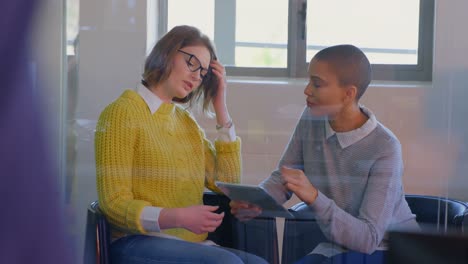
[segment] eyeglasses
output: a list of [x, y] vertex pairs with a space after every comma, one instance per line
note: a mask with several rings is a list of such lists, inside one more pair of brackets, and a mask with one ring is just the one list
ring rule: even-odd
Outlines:
[[178, 51], [188, 56], [186, 60], [187, 65], [190, 71], [193, 72], [200, 70], [200, 76], [202, 80], [204, 80], [209, 72], [209, 70], [205, 68], [202, 67], [201, 64], [200, 60], [194, 55], [186, 52], [180, 49]]

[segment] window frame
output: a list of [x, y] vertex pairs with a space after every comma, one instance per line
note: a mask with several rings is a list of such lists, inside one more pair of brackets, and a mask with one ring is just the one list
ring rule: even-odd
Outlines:
[[416, 65], [382, 64], [373, 64], [373, 79], [378, 80], [412, 81], [432, 81], [433, 55], [434, 18], [435, 14], [434, 4], [434, 0], [420, 0], [419, 21], [418, 56], [418, 61]]
[[[306, 24], [306, 20], [307, 0], [288, 0], [288, 21], [287, 68], [250, 67], [245, 67], [225, 66], [229, 76], [263, 77], [303, 78], [307, 76], [308, 61], [305, 63], [307, 39], [305, 30]], [[373, 70], [373, 80], [392, 81], [432, 81], [434, 21], [435, 11], [435, 0], [420, 0], [419, 19], [418, 54], [418, 61], [416, 65], [393, 64], [372, 64]], [[223, 8], [216, 4], [219, 1], [215, 1], [215, 21], [222, 19], [224, 23], [215, 23], [215, 34], [214, 41], [217, 43], [222, 40], [223, 44], [226, 44], [226, 39], [233, 39], [235, 32], [235, 14], [235, 8], [232, 8], [233, 2], [235, 7], [235, 0], [223, 0], [223, 4], [230, 1], [230, 8]], [[158, 11], [158, 32], [160, 37], [167, 32], [168, 10], [168, 0], [159, 0]], [[230, 26], [228, 29], [216, 30], [220, 24]], [[228, 61], [232, 59], [230, 54], [223, 54], [222, 58], [228, 57]], [[227, 10], [231, 10], [231, 13], [221, 13]]]

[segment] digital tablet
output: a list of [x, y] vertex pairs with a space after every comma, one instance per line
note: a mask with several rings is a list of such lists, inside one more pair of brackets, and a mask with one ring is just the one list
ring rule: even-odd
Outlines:
[[275, 217], [294, 218], [294, 216], [285, 208], [280, 204], [262, 188], [258, 186], [241, 184], [236, 184], [216, 181], [215, 183], [218, 188], [227, 196], [232, 200], [250, 202], [248, 203], [254, 204], [262, 208], [262, 214], [259, 216], [271, 217]]

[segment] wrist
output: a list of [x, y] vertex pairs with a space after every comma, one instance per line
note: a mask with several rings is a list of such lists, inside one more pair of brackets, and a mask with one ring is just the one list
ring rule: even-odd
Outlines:
[[185, 226], [184, 219], [185, 219], [184, 212], [184, 208], [174, 208], [174, 216], [175, 214], [174, 220], [176, 228], [183, 228]]
[[159, 222], [161, 229], [172, 228], [178, 228], [183, 227], [184, 223], [183, 222], [184, 219], [183, 212], [182, 208], [164, 208], [161, 212]]
[[310, 205], [314, 203], [318, 196], [318, 190], [314, 188], [314, 189], [313, 193], [312, 191], [310, 197], [308, 197], [307, 201], [303, 201], [308, 205]]
[[226, 100], [222, 99], [224, 100], [216, 100], [212, 101], [213, 107], [216, 113], [223, 112], [227, 112], [227, 109]]
[[231, 117], [228, 121], [222, 124], [216, 124], [216, 130], [222, 130], [220, 129], [226, 128], [228, 129], [232, 127], [233, 123]]

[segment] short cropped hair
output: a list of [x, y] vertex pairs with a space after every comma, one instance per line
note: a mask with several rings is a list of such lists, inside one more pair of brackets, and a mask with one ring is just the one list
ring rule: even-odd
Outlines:
[[358, 101], [366, 90], [372, 78], [372, 72], [370, 62], [364, 53], [358, 48], [352, 45], [346, 44], [342, 45], [331, 46], [321, 50], [314, 56], [312, 60], [327, 62], [335, 72], [337, 76], [339, 84], [342, 86], [353, 85], [357, 87], [357, 93], [356, 97]]
[[[146, 59], [142, 76], [142, 84], [148, 88], [151, 86], [159, 84], [168, 79], [172, 70], [172, 62], [176, 55], [179, 49], [189, 46], [203, 46], [207, 48], [210, 54], [210, 62], [217, 59], [215, 48], [211, 40], [198, 29], [191, 26], [183, 25], [181, 26], [176, 26], [163, 36], [156, 44]], [[217, 78], [210, 71], [203, 80], [200, 87], [194, 90], [184, 98], [174, 98], [173, 101], [181, 103], [188, 103], [190, 107], [203, 96], [203, 111], [207, 113], [211, 100], [217, 95]]]

